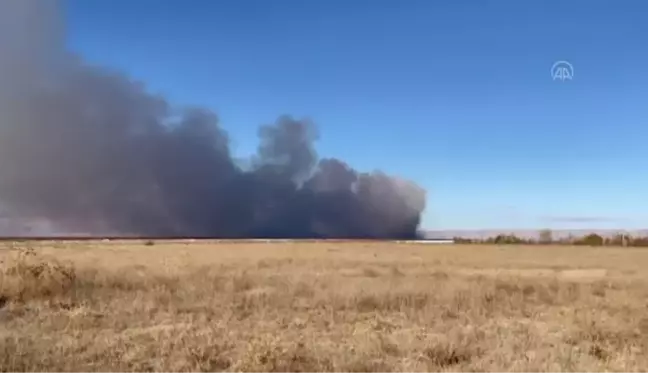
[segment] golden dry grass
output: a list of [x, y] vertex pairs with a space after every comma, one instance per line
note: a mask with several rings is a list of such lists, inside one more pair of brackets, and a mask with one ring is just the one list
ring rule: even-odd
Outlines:
[[0, 250], [0, 371], [14, 371], [372, 371], [648, 371], [648, 278], [643, 271], [648, 265], [648, 250], [628, 248], [400, 245], [387, 243], [273, 243], [156, 242], [153, 246], [135, 242], [77, 243], [31, 243], [32, 251], [18, 248]]

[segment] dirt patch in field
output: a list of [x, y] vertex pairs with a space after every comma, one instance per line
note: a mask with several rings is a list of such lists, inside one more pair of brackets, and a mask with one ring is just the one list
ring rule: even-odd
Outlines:
[[560, 277], [567, 279], [579, 279], [577, 280], [600, 279], [605, 277], [608, 275], [608, 271], [605, 269], [576, 269], [572, 270], [566, 270], [560, 271]]
[[506, 277], [524, 277], [539, 278], [554, 277], [567, 280], [594, 280], [603, 278], [608, 275], [608, 271], [605, 269], [583, 269], [557, 270], [549, 268], [536, 268], [534, 269], [459, 269], [452, 271], [462, 275], [471, 276], [482, 276], [497, 277], [501, 276]]

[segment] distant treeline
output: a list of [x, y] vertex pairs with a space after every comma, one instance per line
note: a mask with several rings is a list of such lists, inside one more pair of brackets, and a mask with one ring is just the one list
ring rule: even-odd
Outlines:
[[512, 234], [502, 234], [492, 237], [477, 239], [455, 237], [453, 242], [463, 244], [505, 244], [528, 245], [542, 245], [553, 244], [572, 245], [595, 246], [619, 246], [642, 247], [648, 247], [648, 237], [636, 237], [625, 234], [619, 234], [610, 237], [606, 237], [593, 233], [583, 236], [570, 236], [558, 239], [554, 239], [551, 230], [541, 230], [536, 238], [522, 238]]

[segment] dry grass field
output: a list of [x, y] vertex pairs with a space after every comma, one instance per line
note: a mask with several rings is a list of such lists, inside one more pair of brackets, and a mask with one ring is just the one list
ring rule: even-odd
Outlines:
[[0, 255], [0, 371], [10, 371], [460, 371], [647, 371], [648, 363], [648, 250], [630, 248], [453, 246], [359, 242], [261, 243], [161, 242], [110, 242], [49, 242], [6, 244]]

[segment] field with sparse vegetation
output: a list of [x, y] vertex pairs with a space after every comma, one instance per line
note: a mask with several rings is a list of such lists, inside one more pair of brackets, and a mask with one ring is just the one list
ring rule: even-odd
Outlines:
[[600, 248], [557, 246], [434, 245], [375, 242], [314, 242], [250, 243], [113, 241], [109, 242], [40, 242], [4, 243], [0, 255], [0, 371], [499, 371], [647, 371], [648, 365], [648, 250], [637, 248]]

